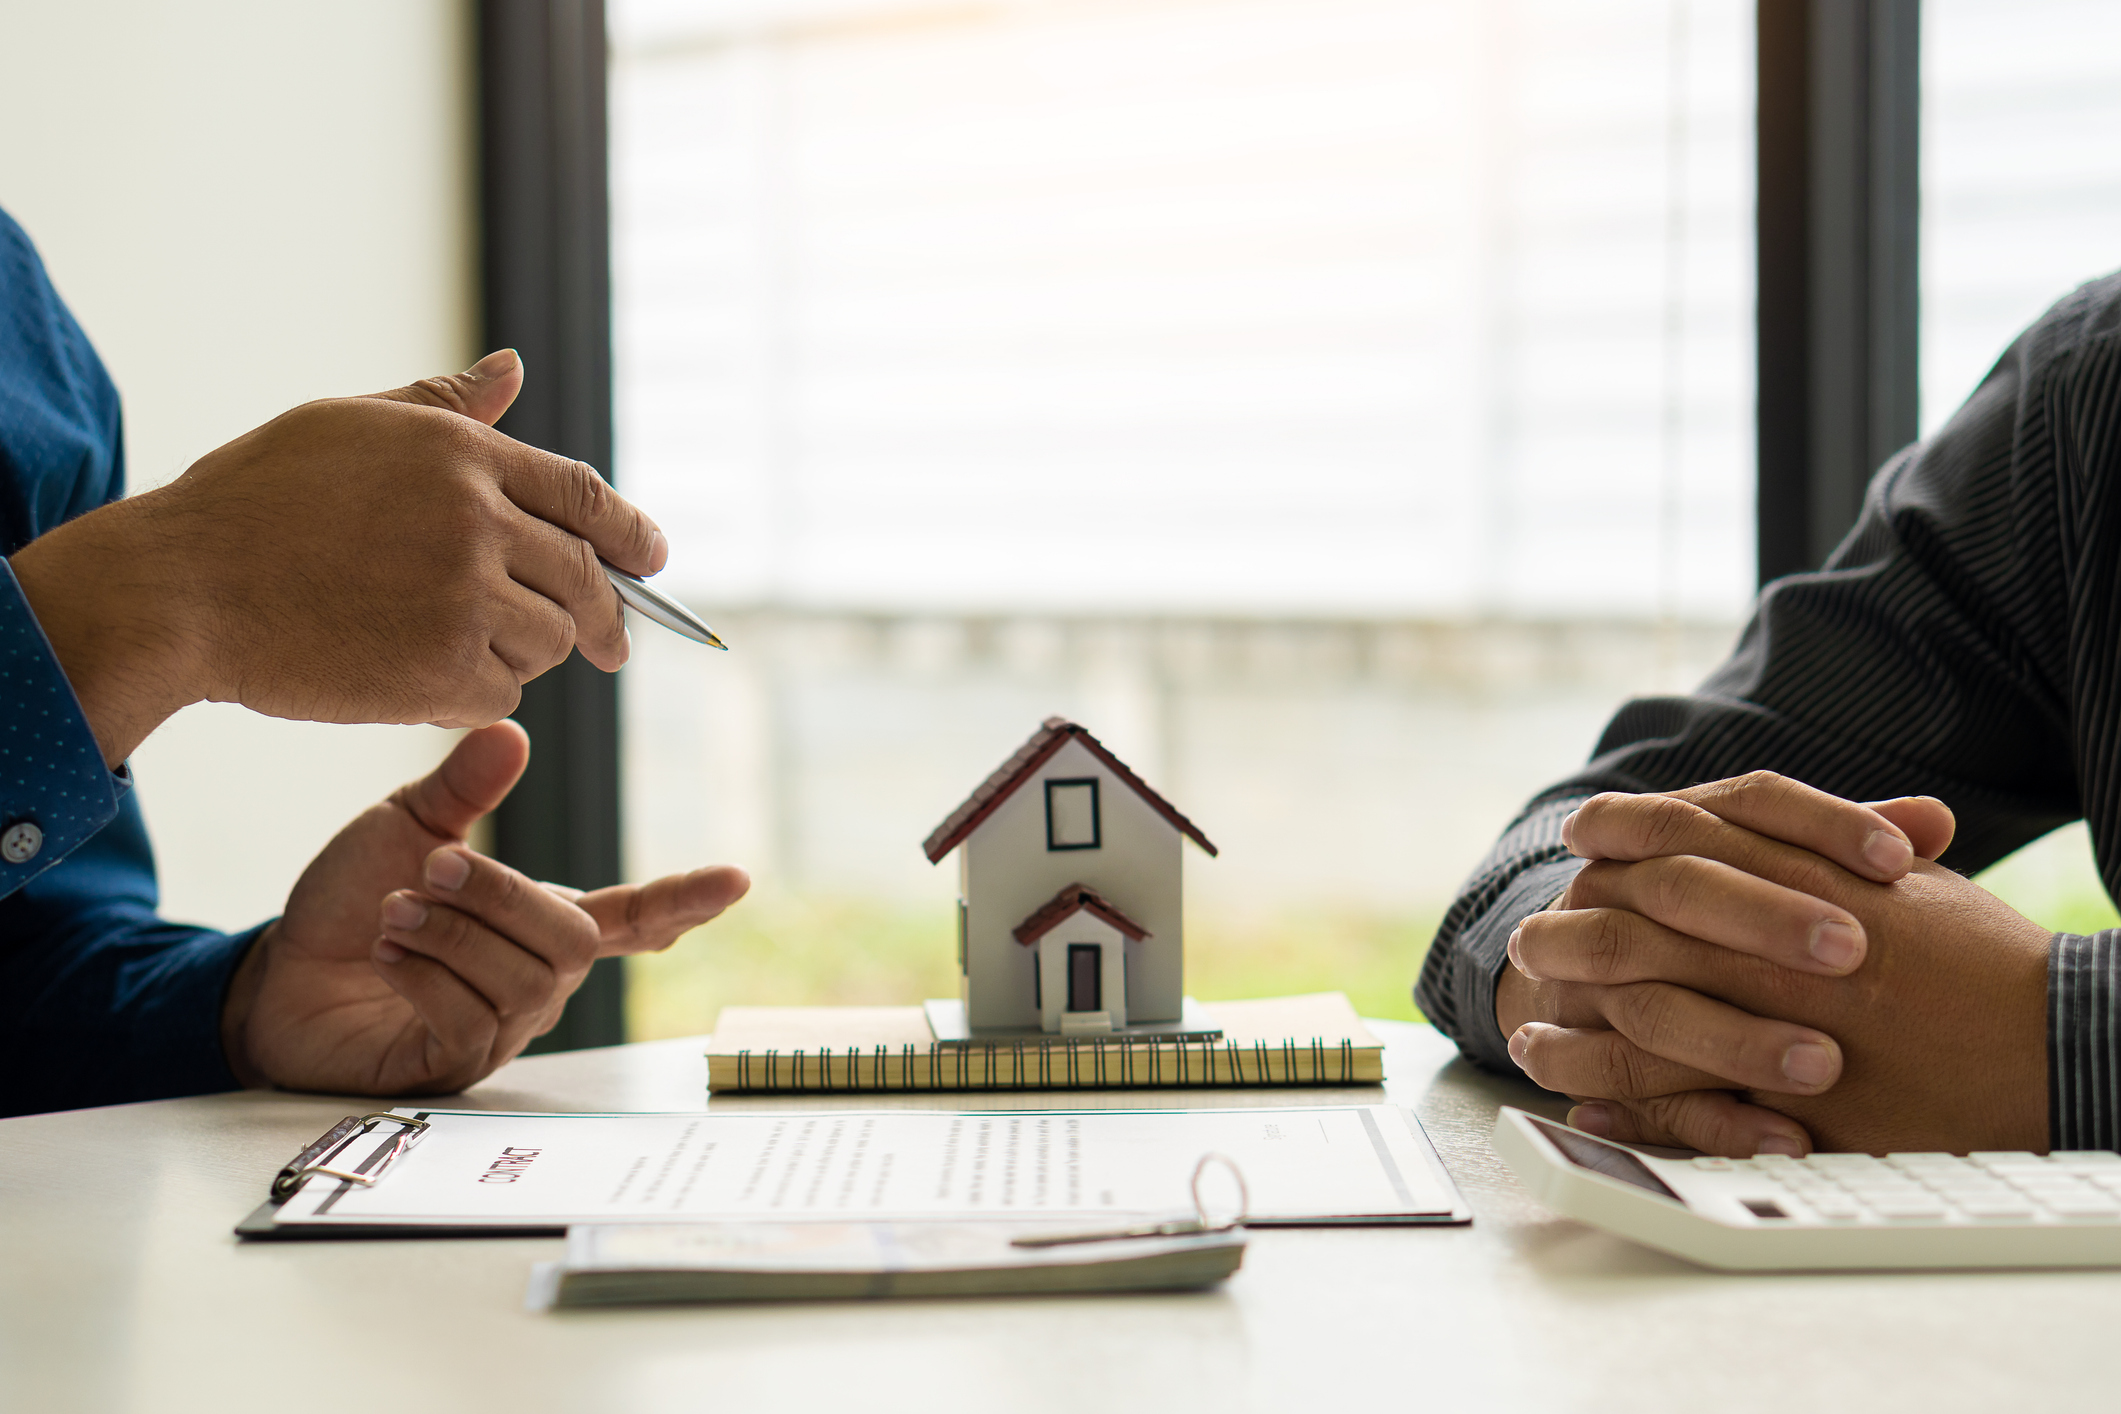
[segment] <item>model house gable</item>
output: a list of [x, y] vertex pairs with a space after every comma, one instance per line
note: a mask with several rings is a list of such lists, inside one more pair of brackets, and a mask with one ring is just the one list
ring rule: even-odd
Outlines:
[[[1176, 1021], [1183, 1011], [1183, 839], [1190, 838], [1212, 855], [1216, 848], [1195, 825], [1078, 724], [1051, 717], [928, 837], [923, 850], [933, 863], [957, 849], [960, 874], [959, 951], [965, 1020], [975, 1031], [1059, 1030], [1065, 1013], [1089, 1029], [1102, 1012], [1113, 1027]], [[1050, 943], [1042, 929], [1057, 919], [1071, 936]]]
[[[1114, 776], [1172, 825], [1213, 857], [1219, 852], [1203, 832], [1078, 724], [1057, 716], [1047, 718], [1033, 736], [974, 790], [972, 794], [933, 831], [922, 846], [929, 862], [936, 863], [981, 826], [1016, 790], [1040, 774], [1041, 768], [1072, 743], [1078, 743]], [[1056, 804], [1061, 812], [1063, 848], [1098, 847], [1082, 843], [1086, 810], [1089, 824], [1094, 827], [1101, 804], [1098, 781], [1093, 777], [1086, 780], [1047, 780], [1046, 787], [1049, 823]]]

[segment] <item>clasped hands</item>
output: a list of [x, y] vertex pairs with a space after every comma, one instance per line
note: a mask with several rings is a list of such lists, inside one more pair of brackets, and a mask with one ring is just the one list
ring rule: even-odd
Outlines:
[[1740, 1157], [1763, 1152], [2044, 1150], [2047, 1146], [2046, 997], [2050, 933], [1936, 860], [1955, 832], [1950, 809], [1926, 796], [1859, 805], [1768, 772], [1760, 772], [1666, 794], [1604, 794], [1584, 803], [1563, 825], [1564, 843], [1587, 863], [1551, 908], [1521, 920], [1496, 991], [1496, 1018], [1514, 1059], [1537, 1084], [1574, 1097], [1573, 1124], [1615, 1138]]

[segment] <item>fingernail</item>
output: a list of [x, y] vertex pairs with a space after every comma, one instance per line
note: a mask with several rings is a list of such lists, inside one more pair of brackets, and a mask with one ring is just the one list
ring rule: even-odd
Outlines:
[[1601, 1103], [1588, 1103], [1574, 1107], [1566, 1117], [1566, 1122], [1572, 1127], [1594, 1136], [1605, 1137], [1611, 1134], [1611, 1121], [1609, 1108]]
[[512, 349], [502, 349], [488, 354], [467, 370], [465, 376], [482, 380], [499, 377], [514, 369], [520, 362], [518, 354]]
[[1573, 849], [1573, 827], [1581, 811], [1571, 811], [1564, 819], [1561, 826], [1561, 839], [1564, 846]]
[[1525, 1029], [1521, 1027], [1508, 1038], [1508, 1051], [1513, 1062], [1523, 1068], [1525, 1051], [1529, 1045]]
[[1814, 924], [1809, 941], [1809, 952], [1814, 959], [1823, 965], [1839, 971], [1852, 967], [1859, 957], [1862, 939], [1857, 928], [1846, 920], [1828, 919]]
[[1809, 1087], [1826, 1084], [1836, 1073], [1836, 1061], [1833, 1052], [1825, 1045], [1815, 1042], [1800, 1042], [1790, 1046], [1784, 1053], [1781, 1063], [1782, 1072], [1792, 1082]]
[[426, 921], [429, 911], [427, 906], [416, 899], [403, 894], [393, 894], [385, 900], [382, 911], [386, 926], [402, 931], [410, 931], [418, 928]]
[[461, 887], [469, 876], [472, 864], [466, 856], [455, 850], [439, 850], [429, 856], [425, 869], [425, 877], [428, 883], [439, 888], [452, 891]]
[[1910, 843], [1895, 832], [1877, 829], [1868, 837], [1862, 852], [1864, 859], [1879, 873], [1895, 878], [1905, 873], [1912, 864], [1914, 856]]
[[1774, 1134], [1762, 1138], [1757, 1142], [1756, 1155], [1772, 1154], [1793, 1157], [1803, 1157], [1807, 1151], [1803, 1142], [1786, 1135]]
[[658, 529], [652, 539], [648, 561], [651, 574], [660, 572], [667, 562], [669, 550], [667, 536]]
[[374, 946], [374, 956], [386, 963], [395, 963], [407, 956], [407, 950], [385, 939], [378, 939]]
[[1506, 946], [1506, 953], [1509, 961], [1513, 967], [1530, 980], [1541, 980], [1526, 967], [1522, 959], [1520, 946], [1521, 926], [1512, 932]]

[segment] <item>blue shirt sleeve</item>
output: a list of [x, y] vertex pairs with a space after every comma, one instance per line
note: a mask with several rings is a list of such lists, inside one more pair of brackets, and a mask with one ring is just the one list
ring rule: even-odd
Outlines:
[[160, 920], [152, 852], [135, 796], [121, 799], [114, 820], [0, 903], [0, 1115], [85, 1107], [237, 1088], [220, 1043], [220, 1008], [233, 970], [262, 927], [231, 935]]
[[25, 233], [0, 211], [0, 1115], [99, 1105], [235, 1087], [219, 1043], [220, 1007], [235, 966], [259, 930], [232, 935], [161, 921], [151, 847], [126, 771], [110, 772], [72, 689], [4, 558], [47, 530], [122, 495], [123, 463], [118, 392], [87, 339], [56, 293]]
[[11, 893], [66, 856], [117, 816], [119, 803], [130, 783], [123, 774], [110, 772], [71, 687], [8, 565], [0, 560], [0, 897]]

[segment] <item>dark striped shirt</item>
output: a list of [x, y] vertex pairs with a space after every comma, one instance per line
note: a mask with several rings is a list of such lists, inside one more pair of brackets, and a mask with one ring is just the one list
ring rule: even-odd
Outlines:
[[[1561, 818], [1598, 791], [1656, 792], [1768, 768], [1853, 800], [1931, 794], [1954, 808], [1960, 828], [1942, 863], [1970, 874], [2049, 830], [2080, 817], [2088, 821], [2109, 895], [2121, 892], [2121, 274], [2079, 288], [2017, 339], [1965, 405], [1935, 436], [1897, 455], [1872, 479], [1859, 523], [1821, 571], [1782, 578], [1764, 590], [1734, 653], [1692, 696], [1633, 700], [1619, 710], [1584, 771], [1535, 797], [1478, 867], [1445, 918], [1415, 989], [1419, 1005], [1476, 1062], [1514, 1072], [1494, 1017], [1494, 992], [1513, 925], [1556, 898], [1579, 866], [1558, 841]], [[2121, 1148], [2121, 933], [2054, 938], [2049, 987], [2050, 1140], [2057, 1149]]]

